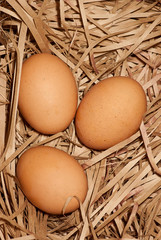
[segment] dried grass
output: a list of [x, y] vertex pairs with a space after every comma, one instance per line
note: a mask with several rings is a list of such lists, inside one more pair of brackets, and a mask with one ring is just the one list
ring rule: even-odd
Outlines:
[[[161, 1], [118, 0], [112, 1], [82, 0], [43, 0], [14, 0], [0, 0], [0, 7], [0, 149], [1, 153], [0, 166], [0, 240], [27, 240], [44, 239], [52, 240], [117, 239], [128, 240], [142, 239], [146, 240], [161, 239], [161, 171], [160, 167], [161, 151], [161, 56]], [[73, 122], [64, 132], [49, 136], [45, 136], [38, 133], [25, 124], [17, 109], [18, 94], [22, 63], [24, 59], [37, 52], [50, 52], [55, 54], [68, 64], [76, 78], [79, 92], [79, 102], [91, 86], [106, 77], [120, 75], [132, 77], [142, 84], [147, 96], [148, 109], [139, 131], [128, 139], [102, 152], [89, 150], [79, 142], [76, 136]], [[54, 146], [67, 152], [72, 155], [81, 163], [85, 170], [88, 178], [89, 186], [87, 197], [80, 209], [66, 216], [50, 216], [36, 209], [24, 197], [18, 186], [15, 176], [15, 167], [19, 154], [30, 146], [43, 144]]]

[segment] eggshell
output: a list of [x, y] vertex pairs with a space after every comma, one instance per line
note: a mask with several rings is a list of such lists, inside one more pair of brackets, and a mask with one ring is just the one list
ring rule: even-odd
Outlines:
[[87, 193], [88, 186], [86, 174], [80, 164], [71, 156], [65, 152], [61, 150], [52, 147], [46, 146], [37, 146], [29, 149], [24, 152], [19, 159], [16, 170], [21, 189], [31, 203], [43, 211], [52, 214], [62, 214], [63, 208], [67, 200], [71, 197], [71, 199], [65, 209], [65, 213], [69, 213], [79, 208], [79, 201], [73, 196], [75, 196], [82, 202], [84, 201]]
[[147, 102], [145, 93], [141, 85], [136, 81], [130, 78], [121, 76], [119, 77], [112, 77], [101, 81], [90, 89], [84, 97], [79, 106], [77, 111], [75, 120], [76, 132], [79, 139], [83, 144], [90, 148], [98, 150], [103, 150], [108, 148], [126, 139], [132, 135], [138, 130], [144, 115], [146, 111]]
[[74, 77], [69, 67], [60, 59], [56, 56], [46, 53], [42, 53], [33, 55], [23, 62], [22, 71], [20, 84], [19, 99], [18, 103], [21, 114], [31, 127], [40, 132], [46, 134], [53, 134], [65, 130], [69, 125], [74, 118], [77, 106], [77, 98], [78, 96], [76, 82]]

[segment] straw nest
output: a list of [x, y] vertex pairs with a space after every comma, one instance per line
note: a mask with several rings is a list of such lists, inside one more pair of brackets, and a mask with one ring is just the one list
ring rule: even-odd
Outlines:
[[[11, 239], [20, 240], [49, 239], [53, 240], [116, 239], [161, 239], [161, 171], [159, 167], [161, 156], [161, 84], [161, 1], [117, 0], [113, 1], [101, 0], [36, 0], [0, 0], [0, 7], [0, 148], [1, 152], [0, 167], [0, 240], [7, 240]], [[78, 141], [73, 123], [63, 132], [50, 136], [45, 136], [36, 132], [24, 123], [19, 114], [17, 107], [18, 94], [22, 62], [30, 55], [39, 52], [51, 52], [66, 62], [73, 72], [78, 85], [79, 95], [79, 102], [93, 84], [107, 77], [120, 75], [129, 76], [141, 83], [147, 95], [148, 109], [138, 132], [126, 140], [104, 151], [92, 151], [84, 146]], [[43, 145], [41, 144], [54, 146], [67, 152], [76, 158], [84, 168], [88, 178], [89, 188], [86, 200], [77, 211], [60, 217], [48, 215], [40, 211], [30, 204], [18, 187], [15, 175], [15, 167], [19, 154], [32, 145]]]

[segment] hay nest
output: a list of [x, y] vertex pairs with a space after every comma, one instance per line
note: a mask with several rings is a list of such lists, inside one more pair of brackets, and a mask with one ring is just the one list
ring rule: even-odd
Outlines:
[[[103, 0], [36, 0], [0, 0], [0, 7], [0, 148], [1, 152], [0, 167], [0, 240], [30, 240], [39, 239], [52, 240], [117, 239], [161, 239], [161, 176], [160, 172], [161, 146], [161, 63], [161, 1], [117, 0], [113, 1]], [[147, 96], [148, 109], [139, 131], [128, 139], [104, 151], [93, 151], [80, 144], [76, 136], [73, 123], [63, 132], [48, 137], [38, 133], [25, 124], [18, 111], [17, 106], [19, 83], [22, 63], [24, 59], [37, 52], [50, 52], [56, 55], [69, 65], [76, 79], [79, 91], [79, 102], [93, 84], [107, 77], [120, 75], [132, 77], [142, 84]], [[83, 205], [75, 212], [60, 217], [48, 215], [40, 211], [30, 204], [18, 187], [15, 175], [15, 167], [19, 154], [27, 148], [36, 144], [54, 146], [67, 152], [76, 158], [84, 168], [88, 177], [89, 187], [87, 197]]]

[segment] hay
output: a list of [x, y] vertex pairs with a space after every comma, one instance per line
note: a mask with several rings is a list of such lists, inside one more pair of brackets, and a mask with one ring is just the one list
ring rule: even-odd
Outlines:
[[[133, 239], [161, 239], [161, 171], [160, 167], [161, 151], [161, 56], [161, 1], [118, 0], [112, 1], [82, 0], [43, 0], [14, 0], [0, 0], [0, 7], [0, 149], [1, 153], [0, 166], [0, 239], [5, 240], [13, 239], [18, 240], [49, 240], [120, 239], [124, 240]], [[73, 123], [63, 132], [50, 136], [45, 136], [38, 133], [25, 124], [17, 109], [18, 94], [22, 63], [24, 59], [37, 52], [50, 52], [56, 55], [69, 65], [76, 79], [79, 92], [79, 102], [92, 85], [107, 77], [120, 75], [133, 77], [142, 85], [147, 95], [148, 109], [139, 131], [128, 139], [102, 152], [89, 150], [78, 141]], [[43, 144], [54, 146], [67, 152], [76, 158], [84, 168], [88, 177], [89, 187], [88, 193], [85, 201], [77, 211], [64, 216], [51, 216], [43, 213], [30, 204], [19, 189], [15, 175], [15, 167], [19, 154], [30, 146]]]

